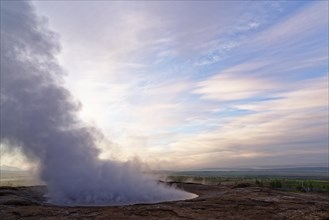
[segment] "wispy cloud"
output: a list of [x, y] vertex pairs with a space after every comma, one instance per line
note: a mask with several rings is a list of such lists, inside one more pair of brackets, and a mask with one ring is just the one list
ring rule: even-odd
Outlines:
[[259, 44], [266, 44], [270, 45], [292, 43], [313, 35], [324, 29], [328, 24], [328, 1], [317, 1], [310, 4], [302, 8], [297, 12], [289, 16], [280, 22], [274, 25], [270, 28], [260, 33], [253, 41]]
[[267, 63], [252, 62], [247, 63], [243, 63], [226, 69], [217, 74], [206, 79], [202, 81], [197, 83], [197, 88], [194, 92], [201, 95], [201, 98], [212, 99], [220, 101], [239, 100], [263, 96], [267, 96], [277, 88], [276, 83], [269, 80], [268, 79], [256, 78], [258, 72], [260, 68], [264, 67]]
[[328, 90], [327, 77], [321, 77], [316, 79], [306, 80], [293, 87], [288, 91], [279, 93], [277, 99], [262, 101], [255, 101], [248, 104], [231, 105], [232, 108], [243, 110], [247, 110], [253, 113], [243, 115], [233, 116], [229, 116], [225, 119], [217, 118], [217, 128], [195, 135], [182, 136], [182, 139], [172, 144], [171, 153], [167, 159], [174, 158], [187, 158], [192, 162], [187, 166], [194, 166], [194, 163], [202, 156], [207, 157], [216, 154], [216, 158], [212, 159], [208, 158], [207, 162], [203, 161], [208, 166], [227, 166], [227, 163], [237, 165], [257, 165], [257, 161], [268, 158], [280, 157], [286, 164], [290, 163], [289, 158], [296, 154], [302, 156], [293, 160], [294, 163], [311, 162], [303, 157], [309, 155], [316, 156], [323, 161], [326, 158], [322, 155], [327, 153], [328, 135], [327, 137], [328, 127], [327, 119], [328, 117]]

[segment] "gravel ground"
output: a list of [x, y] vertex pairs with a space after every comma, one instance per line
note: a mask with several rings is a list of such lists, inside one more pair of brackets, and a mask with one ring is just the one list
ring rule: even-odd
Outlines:
[[99, 220], [120, 219], [166, 219], [170, 220], [181, 219], [196, 219], [200, 220], [223, 219], [227, 220], [232, 219], [278, 219], [282, 220], [287, 219], [325, 219], [329, 220], [329, 194], [283, 192], [270, 189], [243, 185], [233, 187], [223, 186], [212, 186], [199, 184], [177, 183], [173, 183], [178, 187], [198, 195], [198, 197], [190, 200], [157, 203], [155, 204], [142, 204], [122, 206], [84, 207], [65, 207], [46, 204], [43, 196], [46, 190], [45, 186], [19, 187], [0, 187], [0, 219], [6, 220], [17, 219], [45, 219], [49, 220], [68, 219], [95, 219]]

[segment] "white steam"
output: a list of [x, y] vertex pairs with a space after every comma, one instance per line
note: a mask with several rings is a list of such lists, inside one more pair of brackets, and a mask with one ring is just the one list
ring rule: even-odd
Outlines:
[[21, 148], [23, 153], [29, 158], [36, 161], [40, 164], [40, 177], [48, 186], [50, 202], [57, 204], [75, 205], [102, 204], [128, 204], [144, 202], [157, 202], [167, 200], [176, 200], [190, 198], [194, 195], [159, 184], [151, 178], [141, 174], [140, 170], [132, 163], [121, 163], [113, 161], [99, 161], [98, 156], [99, 152], [96, 146], [96, 141], [102, 135], [96, 129], [84, 126], [78, 119], [76, 115], [80, 105], [74, 102], [70, 93], [62, 85], [62, 70], [54, 56], [60, 50], [57, 41], [57, 36], [46, 28], [42, 19], [36, 16], [33, 8], [27, 1], [2, 1], [1, 6], [1, 77], [0, 110], [1, 129], [0, 142], [9, 146]]

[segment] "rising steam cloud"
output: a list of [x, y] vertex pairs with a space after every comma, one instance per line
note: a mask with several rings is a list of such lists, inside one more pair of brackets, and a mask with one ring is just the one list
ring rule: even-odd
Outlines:
[[96, 142], [100, 135], [95, 129], [84, 126], [78, 119], [76, 114], [80, 107], [73, 99], [68, 90], [61, 86], [63, 73], [54, 56], [59, 50], [56, 34], [46, 28], [42, 19], [36, 15], [32, 6], [27, 1], [7, 1], [1, 3], [1, 92], [0, 96], [1, 124], [1, 132], [0, 141], [8, 146], [21, 148], [26, 156], [40, 164], [40, 177], [48, 186], [50, 201], [56, 204], [79, 205], [90, 204], [129, 204], [143, 202], [156, 202], [166, 200], [173, 200], [189, 198], [191, 194], [158, 184], [150, 178], [141, 174], [133, 163], [121, 163], [114, 161], [99, 161], [98, 156], [99, 152], [96, 146]]

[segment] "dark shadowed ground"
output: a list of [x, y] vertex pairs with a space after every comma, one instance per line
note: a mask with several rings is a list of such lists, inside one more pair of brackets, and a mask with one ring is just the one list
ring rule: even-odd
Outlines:
[[154, 204], [143, 204], [123, 206], [91, 207], [66, 207], [54, 206], [45, 204], [43, 196], [47, 188], [41, 186], [27, 187], [0, 187], [0, 219], [8, 220], [13, 219], [93, 219], [101, 220], [116, 219], [198, 219], [296, 219], [329, 219], [329, 195], [325, 193], [306, 193], [284, 192], [278, 191], [263, 187], [264, 188], [246, 185], [228, 186], [213, 186], [197, 184], [181, 183], [174, 183], [180, 188], [199, 195], [197, 198], [190, 200], [170, 202], [165, 202]]

